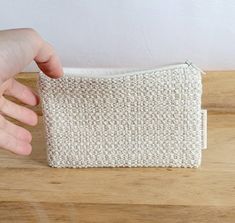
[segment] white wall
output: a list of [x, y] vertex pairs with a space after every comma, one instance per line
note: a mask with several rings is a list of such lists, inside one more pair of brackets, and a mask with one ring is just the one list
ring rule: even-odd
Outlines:
[[189, 59], [202, 68], [208, 70], [214, 70], [235, 69], [235, 0], [229, 0], [125, 0], [29, 0], [0, 0], [0, 29], [4, 29], [20, 27], [32, 27], [39, 31], [43, 37], [53, 44], [57, 50], [62, 60], [64, 66], [83, 67], [104, 67], [108, 66], [129, 67], [137, 66], [138, 67], [157, 66], [185, 60]]

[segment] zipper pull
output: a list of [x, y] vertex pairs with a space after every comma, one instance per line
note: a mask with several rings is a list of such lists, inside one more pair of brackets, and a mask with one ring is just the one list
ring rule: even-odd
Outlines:
[[188, 60], [184, 62], [189, 66], [192, 66], [193, 67], [199, 71], [203, 74], [205, 75], [207, 73], [205, 72], [197, 66], [190, 61]]

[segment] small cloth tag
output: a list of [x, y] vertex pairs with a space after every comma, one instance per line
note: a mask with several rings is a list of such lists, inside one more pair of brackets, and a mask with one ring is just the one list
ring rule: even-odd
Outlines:
[[202, 123], [201, 127], [202, 135], [201, 133], [202, 139], [202, 149], [207, 149], [207, 110], [205, 109], [204, 108], [201, 112], [201, 117]]

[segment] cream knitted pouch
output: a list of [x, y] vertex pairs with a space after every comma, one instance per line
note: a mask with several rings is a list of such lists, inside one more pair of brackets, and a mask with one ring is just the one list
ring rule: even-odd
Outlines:
[[206, 146], [206, 111], [201, 111], [201, 98], [202, 92], [201, 71], [191, 64], [183, 63], [155, 69], [146, 70], [100, 69], [77, 69], [65, 68], [63, 77], [59, 79], [51, 79], [40, 72], [39, 87], [42, 103], [47, 142], [48, 164], [53, 167], [183, 167], [198, 167], [201, 162], [201, 149]]

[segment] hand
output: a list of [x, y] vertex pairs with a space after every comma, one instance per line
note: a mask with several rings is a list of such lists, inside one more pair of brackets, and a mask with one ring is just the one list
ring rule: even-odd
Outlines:
[[30, 143], [32, 138], [31, 133], [25, 129], [8, 121], [4, 116], [8, 116], [27, 124], [33, 126], [37, 124], [37, 114], [24, 106], [18, 105], [6, 99], [3, 95], [10, 95], [20, 100], [24, 103], [33, 106], [37, 105], [39, 102], [39, 98], [36, 93], [32, 91], [29, 87], [25, 86], [18, 82], [13, 77], [32, 61], [35, 60], [39, 68], [47, 75], [53, 78], [57, 78], [63, 75], [62, 67], [53, 47], [43, 40], [37, 32], [31, 29], [16, 29], [14, 30], [10, 30], [0, 31], [0, 147], [4, 148], [15, 153], [23, 155], [27, 155], [31, 153], [32, 148]]

